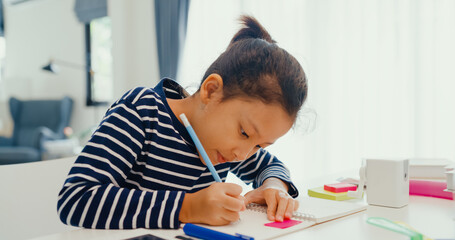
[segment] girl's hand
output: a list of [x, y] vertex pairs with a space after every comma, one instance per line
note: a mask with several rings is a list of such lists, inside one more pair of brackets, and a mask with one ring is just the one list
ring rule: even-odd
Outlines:
[[239, 211], [242, 211], [246, 209], [245, 204], [245, 198], [240, 195], [242, 191], [242, 187], [236, 184], [230, 183], [215, 183], [208, 187], [194, 193], [186, 193], [184, 198], [179, 216], [179, 220], [182, 222], [201, 223], [212, 225], [225, 225], [238, 220], [239, 218]]
[[288, 193], [288, 185], [279, 179], [275, 178], [268, 178], [263, 184], [262, 186], [258, 188], [247, 193], [245, 196], [247, 203], [267, 204], [267, 216], [270, 221], [279, 221], [281, 222], [285, 219], [290, 219], [299, 206], [299, 202], [291, 197]]

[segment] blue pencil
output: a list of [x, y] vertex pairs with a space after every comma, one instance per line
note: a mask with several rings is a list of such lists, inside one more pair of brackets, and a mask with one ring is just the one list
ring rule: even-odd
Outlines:
[[187, 130], [190, 136], [193, 140], [199, 152], [202, 156], [203, 160], [210, 171], [216, 182], [221, 182], [221, 180], [219, 176], [209, 158], [203, 147], [196, 134], [194, 130], [190, 124], [185, 114], [183, 112], [180, 116], [180, 118], [183, 122], [183, 123]]

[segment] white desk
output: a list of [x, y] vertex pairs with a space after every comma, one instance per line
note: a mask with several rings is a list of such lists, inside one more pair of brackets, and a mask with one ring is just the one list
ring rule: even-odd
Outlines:
[[[379, 240], [410, 239], [405, 236], [380, 228], [371, 225], [366, 223], [367, 218], [372, 217], [385, 217], [395, 221], [401, 221], [405, 222], [419, 231], [428, 236], [434, 238], [455, 239], [455, 222], [453, 218], [455, 215], [455, 201], [427, 197], [411, 196], [409, 205], [399, 209], [369, 206], [366, 211], [324, 223], [293, 233], [277, 238], [283, 240], [308, 239], [322, 239]], [[73, 231], [36, 238], [35, 240], [54, 240], [67, 239], [71, 240], [88, 239], [124, 239], [147, 234], [151, 234], [163, 238], [170, 239], [178, 233], [183, 234], [182, 230], [149, 230], [145, 229], [127, 230], [99, 230], [79, 229]]]
[[366, 211], [311, 227], [302, 231], [289, 235], [283, 237], [278, 239], [306, 239], [339, 239], [362, 240], [366, 239], [370, 240], [389, 239], [410, 239], [408, 237], [365, 223], [369, 217], [384, 217], [392, 220], [405, 222], [428, 237], [437, 238], [455, 239], [455, 222], [453, 218], [455, 215], [455, 201], [433, 198], [414, 196], [410, 196], [410, 202], [408, 206], [398, 209], [370, 206]]
[[0, 240], [19, 240], [77, 229], [63, 224], [58, 218], [57, 213], [57, 200], [58, 194], [75, 159], [74, 157], [62, 159], [0, 166]]
[[[0, 239], [27, 239], [34, 238], [42, 240], [73, 239], [125, 239], [149, 233], [166, 238], [176, 234], [175, 230], [149, 230], [145, 229], [127, 230], [97, 230], [81, 229], [67, 226], [60, 222], [56, 213], [57, 195], [75, 158], [64, 159], [13, 165], [4, 165], [0, 167]], [[428, 236], [435, 238], [455, 238], [455, 201], [433, 198], [411, 196], [410, 203], [407, 207], [396, 209], [369, 206], [366, 211], [311, 227], [295, 233], [284, 236], [278, 239], [348, 239], [357, 240], [408, 239], [401, 235], [367, 224], [365, 220], [369, 217], [382, 217], [405, 222]], [[352, 171], [322, 178], [309, 180], [302, 183], [295, 183], [299, 186], [317, 187], [319, 183], [335, 179], [339, 176], [352, 176]], [[301, 195], [306, 195], [306, 189], [300, 187]], [[240, 183], [235, 179], [228, 179], [233, 182]]]

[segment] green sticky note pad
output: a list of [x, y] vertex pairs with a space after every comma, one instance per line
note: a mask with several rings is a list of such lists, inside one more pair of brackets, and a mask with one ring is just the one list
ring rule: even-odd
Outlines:
[[310, 197], [314, 197], [326, 199], [340, 201], [344, 200], [353, 199], [353, 198], [348, 196], [347, 193], [347, 192], [336, 193], [324, 190], [324, 187], [319, 187], [317, 188], [310, 189], [308, 190], [308, 194]]

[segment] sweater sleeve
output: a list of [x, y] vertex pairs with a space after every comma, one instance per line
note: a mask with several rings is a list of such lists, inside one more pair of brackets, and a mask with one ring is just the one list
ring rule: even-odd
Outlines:
[[290, 177], [290, 173], [286, 166], [279, 160], [274, 156], [264, 149], [261, 148], [253, 155], [248, 159], [240, 163], [232, 168], [231, 172], [248, 184], [252, 183], [255, 189], [261, 186], [266, 179], [273, 177], [280, 179], [284, 182], [288, 184], [289, 188], [288, 193], [295, 199], [298, 195], [298, 190], [292, 182]]
[[58, 197], [57, 209], [59, 217], [63, 223], [86, 228], [107, 229], [156, 228], [179, 228], [180, 223], [178, 218], [185, 192], [179, 191], [157, 190], [122, 186], [131, 186], [128, 182], [127, 177], [130, 173], [135, 162], [141, 153], [146, 135], [143, 122], [134, 104], [144, 92], [146, 88], [138, 88], [132, 90], [114, 104], [111, 107], [90, 140], [79, 155], [70, 171]]

